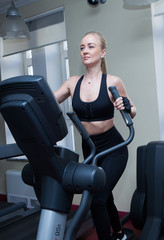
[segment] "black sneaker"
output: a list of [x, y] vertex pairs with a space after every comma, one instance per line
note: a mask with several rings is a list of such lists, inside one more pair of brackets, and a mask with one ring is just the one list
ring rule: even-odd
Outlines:
[[112, 237], [112, 240], [126, 240], [127, 238], [126, 234], [122, 233], [114, 233]]

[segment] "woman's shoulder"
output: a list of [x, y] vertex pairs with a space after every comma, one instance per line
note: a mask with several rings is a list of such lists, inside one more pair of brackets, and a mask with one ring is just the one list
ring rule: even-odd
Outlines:
[[71, 76], [71, 77], [67, 79], [65, 83], [70, 90], [71, 94], [73, 94], [75, 87], [77, 83], [80, 78], [80, 76]]
[[80, 76], [72, 76], [68, 78], [67, 81], [70, 82], [77, 82], [80, 78]]
[[123, 83], [122, 82], [121, 78], [115, 75], [113, 75], [107, 74], [107, 78], [108, 86], [113, 86], [111, 85], [116, 86], [118, 85]]
[[65, 82], [66, 85], [70, 86], [70, 87], [75, 85], [79, 79], [81, 77], [79, 76], [72, 76], [68, 78]]
[[107, 80], [108, 84], [107, 82], [108, 87], [113, 86], [115, 86], [117, 89], [121, 96], [125, 96], [127, 95], [126, 92], [124, 84], [121, 78], [117, 76], [112, 75], [108, 75]]

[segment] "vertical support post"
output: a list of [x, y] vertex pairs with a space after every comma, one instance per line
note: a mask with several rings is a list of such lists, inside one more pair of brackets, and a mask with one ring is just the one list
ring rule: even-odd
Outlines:
[[40, 220], [38, 229], [37, 240], [63, 240], [64, 236], [67, 214], [61, 213], [56, 212], [51, 210], [43, 209], [41, 212]]

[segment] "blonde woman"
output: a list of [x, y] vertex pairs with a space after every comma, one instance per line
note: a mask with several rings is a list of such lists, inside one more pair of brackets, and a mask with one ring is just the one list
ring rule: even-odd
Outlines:
[[[126, 90], [122, 81], [119, 77], [107, 74], [105, 59], [106, 51], [106, 42], [101, 34], [97, 32], [89, 32], [82, 38], [80, 46], [81, 58], [86, 70], [83, 76], [73, 76], [64, 82], [64, 84], [54, 93], [59, 103], [62, 102], [70, 96], [72, 97], [72, 106], [90, 136], [96, 147], [96, 153], [100, 152], [124, 141], [114, 124], [114, 107], [118, 110], [125, 110], [130, 114], [132, 118], [136, 115], [136, 108], [127, 95]], [[123, 232], [120, 223], [116, 206], [115, 207], [112, 191], [123, 173], [127, 163], [128, 157], [128, 152], [127, 147], [122, 147], [122, 148], [112, 153], [111, 153], [99, 160], [98, 164], [103, 168], [106, 174], [106, 184], [104, 189], [94, 195], [91, 210], [95, 224], [98, 237], [99, 240], [111, 240], [109, 239], [124, 240], [128, 238]], [[121, 97], [114, 101], [112, 96], [108, 88], [115, 85]], [[88, 156], [90, 150], [85, 142], [83, 140], [82, 146], [84, 158]], [[112, 224], [113, 234], [111, 234], [111, 226]]]

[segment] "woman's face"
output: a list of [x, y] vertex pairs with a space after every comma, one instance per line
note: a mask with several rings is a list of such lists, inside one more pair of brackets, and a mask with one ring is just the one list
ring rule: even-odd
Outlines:
[[100, 39], [94, 35], [90, 34], [87, 34], [82, 40], [80, 45], [81, 55], [80, 53], [82, 61], [85, 66], [93, 66], [94, 64], [101, 63], [101, 61], [104, 56], [106, 52], [106, 51], [104, 48], [102, 51]]

